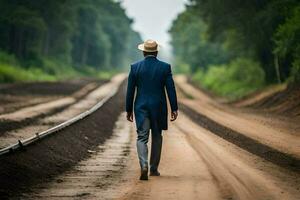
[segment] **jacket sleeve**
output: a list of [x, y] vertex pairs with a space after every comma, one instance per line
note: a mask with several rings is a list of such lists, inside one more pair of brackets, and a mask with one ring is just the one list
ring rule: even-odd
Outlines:
[[166, 80], [165, 84], [171, 108], [172, 111], [177, 111], [178, 109], [177, 101], [177, 97], [174, 83], [172, 75], [171, 67], [169, 64], [167, 70]]
[[127, 90], [126, 99], [126, 112], [132, 112], [133, 110], [133, 104], [135, 91], [136, 83], [136, 79], [133, 71], [133, 67], [131, 66], [130, 72], [128, 78]]

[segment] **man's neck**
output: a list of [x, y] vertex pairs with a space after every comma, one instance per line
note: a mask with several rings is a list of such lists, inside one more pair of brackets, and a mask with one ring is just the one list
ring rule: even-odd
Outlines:
[[155, 57], [156, 59], [156, 56], [152, 55], [149, 55], [145, 56], [145, 58], [150, 57]]

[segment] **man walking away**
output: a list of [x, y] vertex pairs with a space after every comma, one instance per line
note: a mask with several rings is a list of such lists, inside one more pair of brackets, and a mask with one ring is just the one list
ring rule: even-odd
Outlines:
[[[140, 180], [148, 180], [148, 149], [147, 145], [149, 136], [149, 132], [151, 128], [152, 145], [151, 143], [150, 170], [150, 176], [159, 176], [160, 174], [158, 170], [161, 154], [162, 144], [162, 130], [167, 130], [168, 126], [167, 117], [167, 104], [165, 91], [166, 89], [171, 109], [171, 121], [175, 121], [178, 115], [177, 109], [178, 111], [176, 92], [171, 70], [170, 64], [161, 61], [156, 58], [159, 50], [159, 46], [156, 41], [148, 40], [138, 46], [139, 50], [143, 51], [144, 59], [131, 65], [128, 81], [126, 100], [127, 121], [133, 122], [133, 103], [134, 105], [134, 111], [137, 130], [137, 149], [141, 171]], [[135, 91], [136, 93], [135, 101], [134, 99]]]

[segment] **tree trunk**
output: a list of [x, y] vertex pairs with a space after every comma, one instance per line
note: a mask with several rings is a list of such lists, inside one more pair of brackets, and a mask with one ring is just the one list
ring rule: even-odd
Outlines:
[[23, 58], [24, 56], [23, 46], [24, 42], [23, 44], [24, 36], [24, 32], [21, 28], [21, 30], [18, 30], [17, 33], [17, 55], [19, 58]]
[[280, 85], [281, 81], [280, 70], [279, 68], [281, 68], [279, 66], [279, 61], [278, 56], [279, 55], [275, 54], [274, 59], [275, 68], [276, 72], [277, 80]]
[[11, 53], [15, 53], [16, 51], [16, 47], [15, 49], [16, 45], [16, 33], [15, 28], [12, 24], [10, 28], [9, 39], [9, 52]]
[[49, 52], [49, 46], [50, 38], [51, 34], [49, 28], [46, 32], [44, 41], [43, 50], [43, 54], [44, 56], [48, 56]]
[[88, 37], [86, 33], [84, 38], [83, 45], [81, 56], [81, 62], [80, 60], [81, 65], [82, 65], [86, 64], [88, 49]]

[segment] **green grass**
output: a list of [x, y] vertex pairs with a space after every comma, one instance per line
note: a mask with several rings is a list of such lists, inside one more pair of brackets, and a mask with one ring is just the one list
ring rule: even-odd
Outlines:
[[119, 72], [118, 70], [101, 70], [101, 71], [89, 66], [78, 68], [73, 67], [67, 64], [60, 62], [56, 60], [44, 58], [39, 64], [32, 62], [34, 63], [27, 64], [27, 66], [20, 65], [18, 60], [12, 55], [0, 51], [0, 83], [26, 82], [35, 81], [54, 81], [61, 80], [78, 78], [83, 77], [90, 77], [99, 79], [104, 80], [109, 80], [111, 77]]
[[79, 70], [80, 75], [83, 76], [87, 77], [91, 77], [103, 80], [108, 80], [110, 79], [115, 75], [121, 71], [117, 70], [98, 70], [89, 66], [87, 66]]
[[22, 68], [18, 66], [7, 64], [0, 63], [0, 83], [26, 82], [35, 81], [55, 81], [59, 80], [72, 79], [82, 77], [90, 77], [99, 79], [104, 80], [108, 80], [120, 71], [116, 71], [118, 70], [102, 71], [96, 70], [92, 68], [85, 68], [79, 71], [67, 66], [60, 66], [60, 70], [55, 71], [51, 71], [41, 68], [31, 67], [27, 69]]
[[111, 70], [113, 71], [98, 71], [97, 74], [97, 78], [101, 79], [102, 80], [108, 80], [112, 78], [112, 77], [118, 73], [119, 72], [115, 71]]
[[54, 81], [58, 79], [54, 76], [46, 74], [39, 69], [36, 69], [32, 68], [27, 70], [17, 66], [13, 66], [8, 64], [1, 64], [0, 62], [0, 82], [5, 83], [19, 82], [24, 81], [24, 82], [33, 81]]
[[264, 80], [265, 75], [262, 69], [257, 62], [247, 59], [243, 58], [239, 58], [226, 65], [210, 66], [207, 71], [198, 70], [192, 77], [192, 79], [194, 82], [211, 91], [215, 94], [224, 97], [228, 98], [230, 100], [234, 100], [240, 98], [261, 88], [265, 85]]

